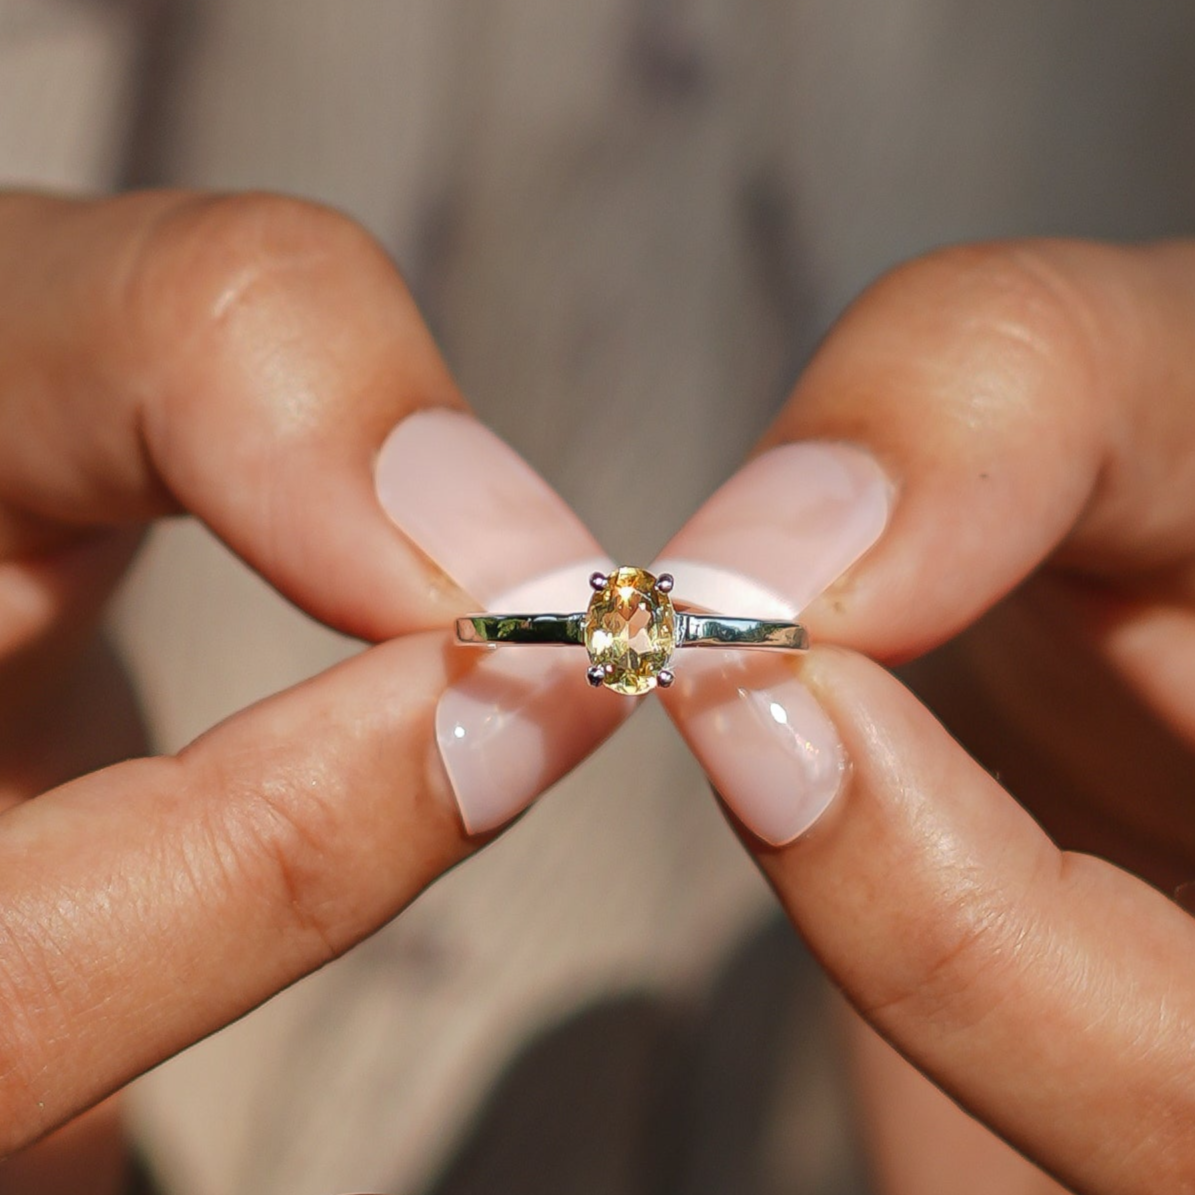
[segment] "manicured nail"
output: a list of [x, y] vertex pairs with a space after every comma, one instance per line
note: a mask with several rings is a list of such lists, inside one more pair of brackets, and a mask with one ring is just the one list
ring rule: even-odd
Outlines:
[[[754, 460], [711, 497], [669, 545], [652, 569], [674, 573], [678, 594], [694, 604], [729, 616], [794, 618], [876, 542], [888, 521], [891, 485], [874, 460], [860, 450], [841, 444], [801, 443], [779, 447]], [[798, 678], [794, 661], [778, 656], [726, 651], [686, 652], [674, 686], [661, 699], [721, 796], [746, 827], [770, 845], [783, 845], [806, 831], [826, 811], [839, 790], [845, 763], [836, 729]]]
[[675, 684], [662, 700], [724, 802], [753, 834], [773, 846], [785, 845], [807, 831], [833, 802], [840, 789], [845, 769], [845, 756], [837, 731], [805, 686], [796, 677], [792, 661], [716, 652], [677, 669]]
[[594, 691], [585, 680], [584, 662], [566, 649], [530, 648], [494, 653], [446, 691], [436, 710], [436, 733], [441, 756], [456, 795], [464, 826], [470, 834], [486, 833], [507, 823], [594, 749], [631, 713], [635, 703], [607, 690]]
[[395, 427], [384, 442], [376, 464], [375, 483], [381, 506], [409, 539], [481, 607], [489, 607], [494, 598], [527, 580], [570, 563], [602, 555], [599, 546], [571, 509], [515, 451], [472, 416], [444, 408], [431, 408], [413, 413]]
[[[586, 577], [610, 563], [586, 528], [558, 495], [516, 452], [471, 416], [438, 407], [414, 413], [394, 428], [381, 448], [374, 476], [380, 503], [404, 534], [483, 609], [518, 612], [582, 609], [588, 595]], [[510, 820], [609, 734], [631, 712], [616, 694], [593, 692], [585, 681], [584, 657], [568, 649], [524, 647], [501, 650], [482, 658], [443, 694], [436, 712], [436, 738], [467, 832], [484, 834]]]
[[[503, 826], [596, 747], [632, 713], [637, 703], [604, 689], [595, 690], [586, 682], [584, 653], [558, 647], [523, 647], [497, 650], [482, 659], [443, 694], [436, 711], [436, 732], [440, 753], [457, 798], [465, 828], [471, 835], [488, 832]], [[569, 610], [582, 607], [587, 595], [586, 577], [593, 571], [608, 571], [610, 560], [597, 556], [584, 565], [571, 564], [533, 580], [496, 599], [495, 609], [518, 611]]]
[[892, 487], [874, 459], [861, 450], [844, 444], [808, 442], [790, 444], [771, 450], [749, 463], [706, 502], [671, 542], [654, 568], [674, 573], [687, 601], [727, 615], [793, 617], [832, 583], [880, 537], [888, 519]]

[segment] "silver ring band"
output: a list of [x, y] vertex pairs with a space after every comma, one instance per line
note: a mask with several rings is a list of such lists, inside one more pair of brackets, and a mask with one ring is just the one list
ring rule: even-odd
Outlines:
[[[801, 624], [793, 622], [677, 612], [674, 619], [675, 633], [674, 650], [685, 647], [748, 648], [779, 650], [808, 650], [808, 633]], [[456, 638], [461, 644], [484, 647], [508, 644], [585, 646], [585, 611], [567, 614], [472, 614], [456, 619]]]
[[689, 647], [746, 648], [799, 651], [809, 648], [807, 632], [800, 624], [788, 621], [700, 613], [677, 607], [670, 596], [675, 580], [669, 573], [657, 577], [640, 568], [621, 567], [609, 573], [595, 572], [588, 578], [592, 594], [585, 612], [525, 614], [472, 614], [456, 619], [456, 636], [461, 645], [492, 648], [503, 645], [585, 646], [591, 663], [585, 675], [592, 687], [604, 686], [626, 695], [638, 696], [657, 686], [668, 688], [675, 680], [670, 662], [677, 649]]

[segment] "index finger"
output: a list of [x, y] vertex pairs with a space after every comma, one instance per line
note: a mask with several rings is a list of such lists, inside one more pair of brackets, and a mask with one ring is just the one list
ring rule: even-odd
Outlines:
[[[947, 640], [987, 611], [1049, 559], [1102, 588], [1129, 592], [1169, 571], [1178, 586], [1195, 543], [1195, 363], [1187, 347], [1195, 310], [1195, 251], [1185, 243], [1138, 250], [1048, 241], [948, 251], [898, 270], [867, 293], [837, 326], [810, 365], [762, 452], [712, 498], [674, 538], [659, 566], [698, 583], [685, 595], [711, 608], [755, 615], [752, 601], [808, 623], [814, 640], [844, 643], [889, 663], [909, 659]], [[838, 777], [792, 730], [804, 715], [806, 700], [797, 682], [785, 679], [761, 692], [742, 672], [744, 662], [728, 657], [699, 666], [724, 669], [725, 702], [686, 707], [683, 688], [668, 695], [669, 708], [725, 797], [752, 828], [769, 842], [786, 842], [807, 827], [832, 799]], [[1155, 710], [1180, 709], [1184, 670], [1130, 662], [1117, 661]], [[759, 749], [748, 762], [741, 744]]]
[[[321, 620], [369, 640], [437, 624], [539, 573], [598, 553], [592, 539], [564, 504], [512, 452], [466, 415], [466, 407], [405, 285], [382, 248], [351, 220], [326, 208], [279, 197], [149, 193], [96, 202], [76, 202], [28, 194], [0, 198], [0, 557], [36, 555], [80, 534], [178, 511], [191, 511], [282, 592]], [[375, 471], [392, 513], [388, 518], [375, 489]], [[396, 451], [382, 452], [396, 428], [403, 429]]]
[[[663, 553], [680, 570], [687, 559], [753, 581], [805, 616], [818, 640], [832, 639], [888, 661], [910, 658], [952, 637], [1063, 546], [1067, 566], [1098, 577], [1163, 568], [1195, 551], [1195, 471], [1189, 465], [1195, 434], [1195, 363], [1187, 349], [1195, 305], [1195, 248], [1183, 242], [1142, 248], [1045, 240], [945, 250], [895, 270], [867, 291], [843, 316], [814, 357], [756, 457], [689, 521]], [[865, 552], [867, 557], [838, 585], [839, 575]]]
[[15, 1150], [176, 1051], [248, 1011], [290, 982], [328, 962], [398, 912], [430, 881], [476, 847], [465, 836], [432, 737], [435, 704], [450, 676], [443, 639], [419, 634], [375, 647], [323, 674], [232, 717], [175, 756], [128, 761], [67, 784], [0, 815], [0, 1157]]

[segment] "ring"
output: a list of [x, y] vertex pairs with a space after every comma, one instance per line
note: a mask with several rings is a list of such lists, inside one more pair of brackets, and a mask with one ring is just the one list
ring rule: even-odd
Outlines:
[[456, 619], [456, 638], [464, 646], [493, 647], [512, 644], [585, 646], [591, 662], [585, 676], [593, 687], [604, 686], [626, 695], [641, 695], [658, 685], [665, 689], [673, 683], [672, 656], [680, 648], [698, 647], [803, 650], [809, 648], [806, 628], [795, 622], [723, 616], [678, 609], [670, 596], [675, 580], [669, 573], [656, 577], [641, 568], [621, 567], [608, 574], [594, 572], [588, 580], [593, 592], [586, 611], [564, 614], [470, 614]]

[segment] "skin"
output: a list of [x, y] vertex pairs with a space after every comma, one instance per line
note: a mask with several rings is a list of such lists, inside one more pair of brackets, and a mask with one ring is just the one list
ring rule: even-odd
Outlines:
[[[891, 528], [872, 554], [805, 614], [816, 640], [842, 643], [894, 664], [958, 636], [911, 671], [924, 697], [949, 713], [947, 727], [873, 662], [837, 647], [813, 651], [803, 675], [838, 727], [853, 767], [843, 799], [804, 840], [760, 860], [791, 916], [865, 1020], [985, 1123], [1077, 1191], [1195, 1191], [1195, 969], [1195, 923], [1166, 897], [1194, 874], [1191, 572], [1195, 371], [1185, 347], [1195, 291], [1195, 255], [1188, 244], [1130, 250], [1053, 242], [952, 250], [905, 267], [878, 283], [842, 320], [798, 386], [773, 435], [862, 439], [887, 466], [899, 492]], [[890, 1191], [953, 1190], [917, 1184], [920, 1133], [901, 1120], [913, 1103], [895, 1097], [869, 1105]], [[895, 1072], [890, 1058], [863, 1044], [859, 1062], [871, 1079]], [[1023, 1190], [1052, 1189], [1026, 1172]], [[918, 1098], [907, 1078], [892, 1089]]]
[[[110, 1107], [52, 1133], [144, 1070], [247, 1010], [371, 933], [479, 844], [464, 835], [431, 739], [434, 704], [459, 663], [438, 628], [467, 601], [386, 522], [372, 494], [371, 461], [388, 429], [419, 405], [463, 405], [403, 285], [379, 248], [343, 216], [289, 200], [156, 193], [86, 204], [14, 194], [0, 199], [0, 974], [0, 1157], [42, 1140], [4, 1173], [29, 1191], [75, 1190], [79, 1172], [119, 1187]], [[805, 614], [816, 643], [801, 674], [838, 727], [851, 765], [841, 798], [804, 838], [771, 850], [742, 835], [790, 916], [862, 1019], [853, 1032], [878, 1173], [890, 1193], [955, 1191], [962, 1171], [972, 1193], [1068, 1188], [1102, 1194], [1195, 1190], [1195, 925], [1165, 894], [1195, 874], [1192, 552], [1195, 547], [1195, 367], [1188, 336], [1195, 312], [1195, 250], [1036, 243], [949, 250], [902, 268], [869, 289], [827, 338], [767, 440], [845, 438], [874, 452], [898, 490], [891, 526], [877, 547]], [[379, 646], [219, 725], [174, 758], [144, 758], [119, 671], [94, 634], [101, 606], [151, 519], [191, 511], [284, 594], [319, 619]], [[926, 654], [914, 679], [943, 722], [883, 667]], [[69, 1173], [90, 1147], [109, 1162]]]

